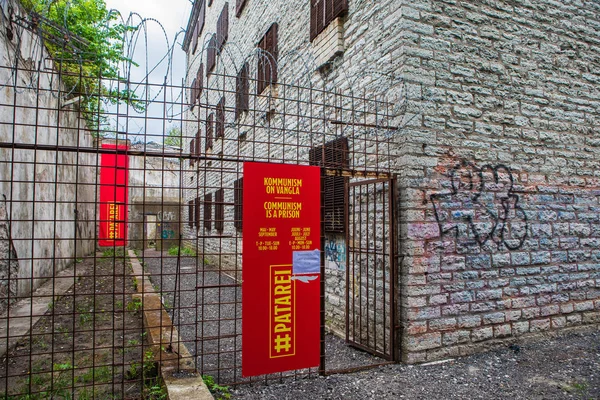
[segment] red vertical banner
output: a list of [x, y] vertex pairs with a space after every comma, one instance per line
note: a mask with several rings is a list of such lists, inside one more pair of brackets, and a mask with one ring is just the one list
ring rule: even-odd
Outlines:
[[115, 153], [102, 153], [100, 162], [99, 225], [99, 246], [125, 246], [127, 243], [127, 221], [128, 217], [127, 213], [128, 189], [128, 156], [125, 154], [118, 154], [116, 150], [127, 150], [128, 146], [124, 145], [108, 144], [102, 144], [102, 149], [114, 149]]
[[265, 163], [246, 163], [244, 165], [243, 221], [242, 306], [242, 376], [251, 376], [319, 366], [320, 352], [320, 167]]

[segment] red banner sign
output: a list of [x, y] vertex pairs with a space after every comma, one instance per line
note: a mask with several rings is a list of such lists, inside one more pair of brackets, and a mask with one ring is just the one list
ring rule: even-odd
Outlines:
[[320, 171], [319, 167], [263, 163], [244, 163], [243, 221], [242, 314], [242, 376], [251, 376], [319, 366], [320, 353]]
[[[99, 246], [125, 246], [127, 242], [127, 210], [128, 176], [128, 156], [125, 154], [119, 154], [115, 153], [102, 153], [100, 162], [99, 225]], [[127, 145], [102, 144], [103, 149], [127, 150]]]

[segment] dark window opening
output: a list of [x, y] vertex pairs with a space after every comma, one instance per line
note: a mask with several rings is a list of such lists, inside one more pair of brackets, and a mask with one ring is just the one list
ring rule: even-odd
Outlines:
[[223, 96], [216, 107], [215, 124], [215, 133], [216, 139], [223, 138], [225, 129], [225, 99]]
[[195, 81], [196, 81], [196, 85], [195, 90], [196, 91], [194, 99], [194, 103], [198, 101], [201, 95], [203, 88], [203, 76], [204, 64], [200, 64]]
[[236, 81], [236, 98], [235, 119], [238, 120], [242, 113], [249, 111], [249, 82], [248, 65], [244, 64], [240, 70], [237, 76]]
[[267, 86], [277, 82], [278, 74], [277, 68], [278, 54], [278, 24], [274, 22], [259, 43], [258, 48], [262, 50], [262, 54], [259, 56], [257, 76], [257, 94], [261, 94]]
[[217, 43], [216, 38], [216, 34], [213, 34], [210, 40], [209, 41], [207, 51], [207, 69], [206, 73], [207, 77], [208, 77], [215, 67], [216, 63], [216, 54], [217, 50], [216, 47]]
[[[348, 177], [338, 176], [322, 176], [323, 196], [322, 202], [324, 210], [324, 228], [325, 232], [345, 233], [345, 211], [346, 207], [345, 188]], [[309, 161], [310, 165], [316, 165], [326, 169], [343, 170], [349, 168], [349, 158], [348, 141], [346, 137], [342, 137], [313, 148], [309, 152]]]
[[194, 215], [194, 210], [195, 202], [194, 200], [190, 200], [188, 203], [188, 226], [191, 228], [193, 228], [195, 222]]
[[217, 22], [217, 44], [218, 42], [217, 48], [221, 51], [228, 38], [228, 3], [225, 4]]
[[200, 226], [200, 211], [201, 201], [199, 197], [195, 199], [195, 204], [194, 202], [195, 208], [195, 225], [198, 230]]
[[194, 159], [196, 148], [196, 139], [192, 139], [190, 142], [190, 157], [191, 155], [190, 162], [190, 166], [194, 167]]
[[348, 9], [348, 0], [311, 0], [310, 21], [310, 40], [313, 41], [315, 37], [319, 35], [333, 20], [347, 13]]
[[246, 0], [236, 0], [236, 17], [240, 17], [242, 11], [246, 3]]
[[242, 212], [243, 208], [243, 178], [238, 178], [234, 183], [234, 227], [239, 231], [241, 231], [243, 226]]
[[205, 11], [206, 9], [205, 0], [199, 0], [201, 1], [199, 18], [198, 19], [197, 24], [198, 28], [197, 35], [201, 37], [202, 32], [205, 22]]
[[211, 222], [212, 200], [212, 194], [206, 194], [204, 197], [203, 208], [204, 206], [204, 213], [203, 218], [204, 228], [208, 230], [211, 230], [212, 226]]
[[205, 151], [207, 151], [213, 147], [213, 133], [214, 117], [214, 113], [212, 113], [208, 116], [206, 124], [206, 134]]
[[215, 194], [215, 229], [219, 232], [223, 232], [224, 228], [224, 189], [222, 188], [217, 190]]

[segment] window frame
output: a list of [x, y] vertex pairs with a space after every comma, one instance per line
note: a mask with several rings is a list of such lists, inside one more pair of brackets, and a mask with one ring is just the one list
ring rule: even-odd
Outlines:
[[278, 77], [278, 23], [274, 22], [269, 28], [263, 37], [262, 37], [257, 46], [261, 50], [257, 65], [257, 94], [261, 94], [266, 88], [277, 83]]
[[237, 231], [242, 231], [243, 227], [243, 177], [242, 177], [234, 181], [234, 226]]
[[225, 207], [224, 189], [220, 187], [215, 193], [215, 228], [219, 233], [224, 231]]
[[349, 8], [348, 5], [348, 0], [310, 0], [310, 23], [309, 34], [311, 42], [331, 23], [337, 18], [347, 14]]
[[203, 204], [203, 212], [204, 210], [203, 217], [203, 225], [206, 230], [211, 230], [212, 228], [212, 193], [209, 193], [204, 195]]
[[236, 78], [236, 98], [235, 115], [235, 119], [238, 120], [243, 112], [249, 112], [249, 104], [250, 92], [249, 88], [250, 84], [249, 77], [249, 72], [248, 63], [244, 63], [239, 72]]

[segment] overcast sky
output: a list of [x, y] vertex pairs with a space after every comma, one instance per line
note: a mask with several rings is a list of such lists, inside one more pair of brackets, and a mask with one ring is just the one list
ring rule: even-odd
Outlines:
[[[181, 48], [183, 33], [176, 37], [177, 33], [186, 28], [192, 6], [190, 0], [105, 0], [108, 9], [117, 9], [126, 21], [131, 13], [140, 14], [131, 16], [130, 25], [137, 25], [141, 23], [142, 19], [146, 19], [145, 29], [133, 38], [130, 48], [134, 48], [133, 60], [141, 66], [132, 69], [130, 76], [131, 82], [145, 82], [146, 75], [149, 74], [147, 81], [153, 85], [161, 85], [165, 80], [179, 87], [185, 74], [185, 54]], [[118, 118], [118, 131], [138, 136], [129, 139], [162, 142], [160, 135], [171, 127], [179, 124], [151, 119], [145, 119], [143, 114], [137, 118]], [[162, 104], [165, 94], [160, 91], [160, 86], [153, 86], [149, 91], [148, 97], [152, 100], [155, 96], [160, 103], [148, 108], [147, 115], [152, 118], [160, 117], [165, 114]], [[176, 39], [172, 60], [163, 59]], [[166, 93], [167, 101], [179, 101], [175, 99], [170, 99], [171, 95], [175, 96], [179, 94], [177, 90]], [[146, 96], [144, 91], [145, 85], [137, 88], [136, 93], [140, 96]], [[172, 109], [166, 114], [180, 114], [180, 109]], [[130, 110], [129, 115], [138, 115]], [[140, 137], [146, 132], [146, 137]]]

